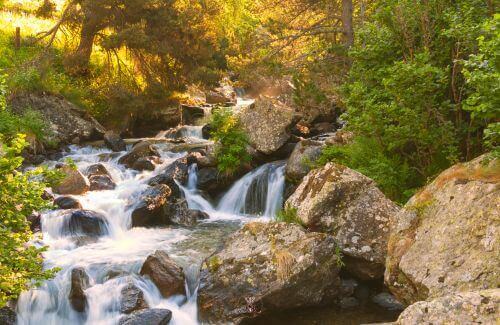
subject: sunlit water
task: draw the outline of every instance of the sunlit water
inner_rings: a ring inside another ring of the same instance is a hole
[[[196,302],[196,294],[199,267],[203,259],[213,252],[222,239],[240,227],[242,222],[258,219],[270,220],[281,205],[284,185],[283,163],[267,164],[246,175],[231,188],[218,204],[212,205],[197,189],[197,174],[196,165],[191,165],[188,183],[183,188],[190,208],[204,210],[211,217],[194,228],[170,227],[149,229],[143,228],[130,228],[132,211],[140,194],[147,186],[148,180],[161,172],[166,166],[185,154],[168,152],[160,143],[158,148],[164,162],[153,171],[136,172],[118,164],[118,158],[126,152],[115,154],[106,149],[72,146],[70,152],[60,161],[71,158],[82,172],[90,165],[100,162],[107,168],[117,185],[114,190],[88,192],[84,195],[75,196],[85,209],[96,211],[105,216],[109,234],[92,243],[78,247],[74,239],[61,231],[64,220],[59,215],[58,211],[45,212],[42,216],[43,238],[36,244],[48,246],[48,251],[44,253],[45,268],[57,267],[61,269],[54,279],[46,282],[39,288],[23,293],[18,300],[18,324],[117,324],[120,318],[120,291],[126,284],[132,282],[144,292],[146,302],[152,308],[167,308],[173,312],[171,324],[198,324]],[[158,249],[164,250],[184,268],[188,297],[171,297],[165,300],[150,280],[138,274],[146,257]],[[79,313],[73,310],[68,300],[71,270],[75,267],[84,267],[89,276],[91,285],[85,292],[88,300],[87,313]],[[192,130],[189,136],[196,138],[200,137],[201,128]],[[110,274],[122,274],[112,279]]]

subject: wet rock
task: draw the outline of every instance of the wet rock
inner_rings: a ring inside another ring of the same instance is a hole
[[[116,185],[113,181],[110,176],[106,175],[94,175],[89,178],[90,186],[90,190],[92,191],[113,190],[116,186]]]
[[[105,129],[93,118],[84,110],[78,107],[61,97],[47,94],[24,93],[20,93],[10,98],[10,106],[14,113],[22,115],[28,109],[34,110],[40,113],[46,125],[51,131],[46,140],[50,142],[61,144],[71,144],[76,137],[81,141],[90,141],[102,139]]]
[[[205,191],[210,192],[218,192],[221,188],[223,176],[219,172],[217,168],[213,167],[205,167],[207,168],[202,168],[198,170],[198,188]]]
[[[290,130],[295,120],[295,115],[293,109],[274,98],[261,96],[251,105],[241,110],[239,117],[241,124],[248,136],[251,144],[256,150],[266,155],[270,155],[282,147],[287,141],[291,134]]]
[[[399,325],[416,324],[498,324],[500,309],[499,311],[500,301],[500,288],[480,291],[470,292],[462,292],[448,295],[431,300],[418,302],[410,306],[404,310],[395,323]]]
[[[152,178],[148,183],[151,187],[159,184],[163,184],[169,186],[172,190],[172,195],[178,198],[181,194],[181,191],[176,182],[178,182],[181,184],[185,184],[188,178],[189,164],[193,163],[196,161],[190,156],[182,158],[176,160],[165,168],[162,173]]]
[[[167,309],[143,309],[135,312],[129,315],[123,316],[119,321],[119,325],[167,325],[170,321],[172,317],[172,312]]]
[[[300,182],[307,174],[311,170],[311,166],[320,155],[323,147],[323,143],[318,141],[308,140],[304,140],[296,144],[294,149],[289,158],[286,166],[285,173],[288,180],[295,182]]]
[[[64,179],[57,185],[53,189],[54,193],[66,195],[80,195],[86,193],[90,189],[90,185],[88,180],[81,172],[69,165],[63,164],[58,170],[64,174]]]
[[[69,299],[71,305],[75,311],[80,312],[84,312],[87,307],[87,298],[84,291],[89,287],[89,278],[84,268],[78,267],[71,270],[71,287],[68,299]]]
[[[157,157],[142,157],[133,163],[132,168],[133,169],[140,171],[148,170],[149,171],[154,171],[156,167],[156,163],[157,164],[161,163],[161,159]]]
[[[82,209],[82,206],[80,202],[76,199],[70,196],[60,196],[54,200],[54,204],[60,208],[61,209]]]
[[[245,224],[242,229],[229,237],[224,246],[204,262],[201,269],[198,301],[200,314],[203,321],[218,323],[234,322],[238,323],[247,318],[251,318],[265,312],[319,305],[337,300],[341,294],[339,274],[339,258],[333,253],[336,245],[332,237],[326,234],[307,232],[298,225],[283,223],[253,223]]]
[[[144,298],[144,294],[136,285],[132,283],[128,283],[125,287],[122,288],[121,293],[120,308],[120,312],[124,314],[129,314],[138,310],[148,308],[148,306]]]
[[[310,131],[310,135],[316,135],[328,133],[332,132],[335,130],[335,126],[333,123],[325,122],[321,122],[313,125]]]
[[[344,255],[343,260],[348,271],[363,279],[374,279],[382,277],[384,273],[384,267],[387,250],[387,241],[389,234],[389,218],[397,214],[399,210],[396,204],[387,199],[377,187],[374,181],[359,173],[341,165],[330,163],[322,168],[311,171],[303,180],[293,195],[287,200],[286,204],[297,209],[297,215],[306,227],[314,231],[319,231],[331,234],[339,245]]]
[[[340,299],[339,306],[343,309],[347,309],[354,308],[360,305],[360,302],[354,297],[344,297]]]
[[[160,156],[158,152],[150,142],[146,141],[141,141],[133,146],[130,152],[121,157],[118,162],[129,168],[133,168],[134,163],[138,161],[141,158],[154,156],[155,158]]]
[[[17,322],[17,316],[14,310],[9,307],[5,306],[1,308],[0,309],[0,324],[5,325],[15,325]]]
[[[44,190],[41,196],[42,199],[48,201],[53,201],[54,199],[54,195],[47,190]]]
[[[181,121],[181,109],[178,104],[170,107],[166,106],[161,108],[149,109],[143,109],[135,115],[132,124],[129,128],[133,137],[154,137],[159,132],[178,125]]]
[[[177,222],[177,224],[186,225],[195,225],[198,221],[203,220],[209,219],[209,215],[208,214],[204,212],[199,210],[189,209],[187,213],[187,217],[185,221],[181,222]]]
[[[202,135],[204,139],[210,139],[212,130],[213,130],[212,126],[209,124],[207,124],[202,127]]]
[[[30,230],[34,233],[41,231],[41,216],[39,212],[34,212],[26,218],[30,226]]]
[[[98,164],[94,164],[88,167],[85,172],[86,176],[89,177],[97,175],[106,175],[111,177],[111,175],[104,165],[100,163],[96,163]]]
[[[64,219],[63,228],[62,226],[63,233],[76,237],[81,236],[96,238],[108,234],[108,229],[106,219],[104,216],[96,212],[88,210],[63,210],[59,217]]]
[[[123,139],[121,138],[119,133],[114,131],[107,131],[104,135],[104,142],[107,147],[112,150],[116,152],[126,151],[126,145]]]
[[[182,106],[181,104],[182,118],[182,123],[188,125],[193,125],[199,119],[204,117],[205,116],[205,112],[202,106],[195,106],[187,105],[183,104]]]
[[[149,277],[158,288],[161,293],[164,297],[169,297],[173,295],[185,295],[185,281],[183,269],[176,264],[168,255],[165,251],[158,250],[153,254],[148,256],[141,269],[140,274],[149,276]]]
[[[171,195],[171,190],[167,185],[159,184],[145,190],[142,194],[131,216],[132,223],[132,227],[145,227],[166,224],[170,221],[166,218],[166,210],[169,196]]]
[[[376,295],[372,298],[372,301],[376,304],[386,309],[391,310],[396,310],[394,311],[402,310],[406,307],[401,303],[391,294],[386,292],[383,292]]]
[[[385,281],[391,292],[403,303],[410,304],[420,300],[442,296],[456,292],[481,290],[498,287],[499,272],[500,240],[500,211],[499,207],[500,197],[499,175],[500,165],[498,159],[488,161],[488,156],[484,155],[468,163],[455,165],[442,173],[432,182],[411,198],[400,213],[391,217],[391,234],[388,245],[388,257],[386,267]]]

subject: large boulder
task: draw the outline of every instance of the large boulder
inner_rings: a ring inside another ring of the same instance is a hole
[[[0,308],[0,324],[5,325],[15,325],[17,322],[17,316],[15,311],[11,308],[7,306],[5,306]]]
[[[144,297],[144,293],[134,283],[130,282],[123,287],[121,291],[120,308],[120,312],[124,314],[129,314],[138,310],[148,308],[148,304],[146,302]]]
[[[133,146],[130,152],[121,157],[118,161],[119,163],[124,165],[129,168],[133,168],[135,162],[141,158],[148,157],[159,157],[160,155],[153,145],[147,141],[141,141]]]
[[[68,298],[72,307],[78,312],[84,312],[88,305],[86,296],[84,291],[89,287],[89,278],[84,268],[80,267],[77,267],[71,270],[70,278],[71,284],[69,296]]]
[[[121,138],[119,133],[114,131],[107,131],[104,135],[104,142],[107,147],[112,150],[116,152],[126,151],[126,145],[123,139]]]
[[[229,85],[226,85],[210,90],[205,93],[206,101],[209,104],[236,104],[237,100],[237,96],[233,88]]]
[[[169,324],[172,317],[172,312],[167,309],[156,309],[145,309],[137,311],[129,315],[123,316],[119,321],[118,325],[165,325]]]
[[[310,140],[303,140],[297,143],[287,162],[285,171],[286,177],[289,181],[296,182],[300,182],[302,178],[306,176],[311,169],[311,166],[320,155],[323,147],[323,143],[318,141]]]
[[[405,309],[399,317],[395,324],[401,325],[414,324],[498,324],[500,317],[500,288],[480,291],[470,292],[461,292],[448,295],[431,300],[418,302]]]
[[[181,123],[186,125],[190,125],[195,124],[195,122],[199,119],[203,118],[205,115],[205,111],[203,107],[199,106],[195,106],[183,104],[181,106],[182,118]]]
[[[60,196],[54,200],[54,204],[60,208],[61,209],[82,209],[82,206],[80,202],[76,199],[70,196]]]
[[[148,276],[151,280],[158,288],[161,293],[165,298],[173,295],[185,295],[185,279],[183,269],[176,264],[168,255],[165,251],[158,250],[155,253],[148,256],[141,269],[140,274]]]
[[[295,119],[295,114],[293,109],[278,100],[274,98],[261,96],[251,105],[242,109],[239,115],[242,127],[248,135],[251,145],[260,152],[267,155],[271,155],[286,143],[291,135],[290,131]]]
[[[165,224],[167,224],[169,220],[165,220],[168,201],[168,199],[171,194],[171,190],[167,185],[159,184],[155,186],[147,188],[140,197],[131,215],[132,227],[138,227],[155,226]]]
[[[456,292],[481,290],[497,287],[500,274],[500,222],[500,165],[498,160],[488,161],[485,155],[465,164],[458,164],[441,173],[435,180],[410,199],[403,210],[397,215],[391,217],[391,234],[388,245],[388,255],[386,267],[385,281],[391,291],[400,300],[408,304],[418,301],[450,294]]]
[[[383,276],[387,249],[387,242],[389,234],[389,218],[397,214],[399,209],[396,204],[387,199],[377,187],[373,180],[355,171],[341,165],[329,163],[322,168],[311,171],[304,179],[291,197],[287,200],[286,205],[297,209],[297,215],[306,227],[314,231],[326,232],[332,234],[345,256],[344,260],[347,269],[357,276],[363,279],[375,279]]]
[[[60,182],[60,183],[53,187],[53,192],[58,194],[71,195],[80,195],[86,193],[90,188],[90,184],[87,178],[75,167],[69,165],[63,164],[65,165],[59,166],[58,170],[63,173],[64,177]]]
[[[60,144],[67,144],[85,141],[101,140],[106,130],[93,118],[84,110],[78,107],[61,97],[53,95],[28,93],[24,93],[14,96],[10,101],[10,106],[15,113],[22,114],[28,110],[34,110],[40,113],[51,133],[47,138],[48,142],[54,142]]]
[[[105,216],[93,211],[87,210],[77,210],[72,209],[68,210],[63,210],[61,214],[57,217],[64,218],[62,229],[62,231],[65,235],[69,235],[73,237],[85,236],[86,237],[97,238],[101,236],[106,235],[109,233],[108,227]]]
[[[151,156],[153,157],[150,156],[146,157],[142,157],[135,161],[133,165],[132,164],[132,169],[134,169],[140,171],[148,170],[150,171],[154,171],[156,167],[156,165],[161,163],[161,159],[159,157]]]
[[[335,254],[336,246],[332,237],[326,234],[307,232],[298,225],[283,223],[263,223],[255,222],[244,225],[242,229],[229,237],[223,247],[205,261],[202,265],[198,300],[199,310],[202,320],[214,323],[239,322],[266,312],[318,305],[335,301],[341,294],[339,274],[340,264],[339,257]]]

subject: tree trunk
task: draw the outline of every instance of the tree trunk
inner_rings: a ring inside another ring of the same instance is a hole
[[[89,70],[89,66],[90,58],[92,53],[92,49],[95,37],[98,31],[97,25],[89,19],[85,18],[82,27],[80,34],[80,40],[79,45],[76,51],[73,56],[74,60],[73,61],[74,67],[71,69],[77,74],[88,74]]]
[[[353,5],[352,0],[342,0],[342,21],[344,38],[344,42],[347,47],[351,47],[353,45],[354,41],[353,18]]]

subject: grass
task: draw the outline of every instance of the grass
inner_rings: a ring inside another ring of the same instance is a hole
[[[297,213],[297,208],[287,205],[281,210],[276,214],[276,221],[281,222],[289,223],[293,224],[297,224],[303,227],[304,227],[304,224],[300,218]]]

